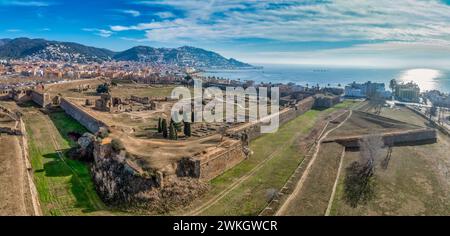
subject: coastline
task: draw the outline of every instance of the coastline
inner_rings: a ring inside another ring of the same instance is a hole
[[[256,82],[275,83],[284,83],[282,84],[293,83],[305,86],[316,86],[317,84],[321,87],[342,87],[353,82],[362,83],[369,81],[374,82],[385,83],[387,89],[391,79],[398,79],[399,81],[410,82],[405,80],[412,76],[407,73],[418,69],[408,69],[356,68],[309,66],[301,65],[297,66],[289,65],[272,65],[266,64],[260,69],[211,69],[203,70],[198,74],[208,77],[208,76],[241,81],[246,81],[251,80]],[[428,69],[431,71],[439,71],[440,78],[428,78],[419,74],[414,82],[418,83],[422,92],[436,89],[446,93],[450,93],[450,73],[443,70]]]

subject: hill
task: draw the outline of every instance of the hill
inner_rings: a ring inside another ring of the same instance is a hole
[[[236,60],[232,58],[228,59],[214,52],[198,48],[185,46],[177,48],[156,48],[145,46],[139,46],[120,52],[115,52],[105,49],[92,47],[70,42],[66,42],[50,41],[43,39],[15,38],[17,39],[0,39],[0,59],[18,59],[60,61],[84,63],[93,62],[102,62],[111,60],[124,61],[138,61],[156,64],[174,65],[184,67],[209,68],[219,68],[223,69],[236,68],[252,68],[253,66]]]

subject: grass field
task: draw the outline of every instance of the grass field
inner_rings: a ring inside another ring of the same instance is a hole
[[[251,157],[225,173],[211,181],[212,188],[210,192],[198,201],[199,204],[220,193],[235,181],[245,175],[259,164],[272,157],[269,161],[265,162],[261,168],[232,191],[225,195],[222,199],[205,210],[201,215],[258,215],[271,199],[271,195],[282,187],[295,170],[304,157],[304,153],[300,152],[299,141],[302,136],[307,136],[320,116],[324,117],[334,111],[353,105],[354,103],[349,100],[334,107],[323,111],[311,110],[280,127],[277,133],[264,135],[252,141],[250,147],[254,153]]]
[[[42,209],[44,215],[108,215],[115,214],[106,207],[96,193],[87,164],[66,158],[66,151],[76,143],[66,135],[70,132],[76,132],[81,134],[86,131],[85,128],[64,113],[54,113],[49,116],[42,113],[37,109],[33,107],[29,107],[24,109],[26,127],[28,132],[29,152],[34,172],[35,183],[37,188]]]

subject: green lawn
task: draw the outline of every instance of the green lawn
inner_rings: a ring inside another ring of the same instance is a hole
[[[221,175],[211,181],[212,188],[210,192],[198,202],[203,202],[208,199],[224,190],[236,180],[243,176],[269,157],[274,157],[263,164],[261,168],[252,176],[245,181],[219,201],[211,206],[202,213],[202,215],[257,215],[266,205],[270,198],[270,193],[281,188],[292,174],[303,159],[304,155],[298,146],[299,138],[308,134],[320,116],[327,115],[334,111],[353,105],[354,103],[349,100],[332,108],[321,111],[315,110],[311,110],[280,127],[277,133],[264,135],[252,141],[250,147],[254,154],[248,159]]]
[[[34,172],[34,177],[39,196],[42,209],[44,215],[108,215],[113,214],[103,203],[95,191],[89,170],[88,164],[66,158],[66,151],[75,145],[75,141],[70,140],[67,134],[70,132],[76,132],[81,134],[86,132],[85,128],[64,113],[54,113],[49,116],[45,115],[34,108],[26,108],[25,115],[25,120],[28,136],[29,152]],[[56,151],[54,141],[56,145],[62,152],[64,157],[62,160]]]

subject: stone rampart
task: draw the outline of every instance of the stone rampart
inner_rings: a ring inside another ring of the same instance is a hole
[[[60,103],[60,107],[69,115],[80,123],[90,131],[90,132],[95,133],[101,128],[99,127],[105,127],[108,126],[101,121],[92,116],[85,111],[78,107],[74,104],[66,99],[62,98],[61,97]]]

